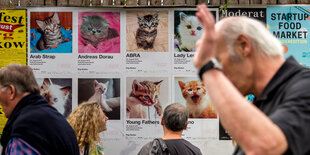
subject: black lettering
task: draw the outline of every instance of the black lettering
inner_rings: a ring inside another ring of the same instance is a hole
[[[271,15],[271,20],[276,20],[276,16],[275,15],[277,14],[273,13]]]
[[[8,20],[12,17],[8,16],[4,16],[4,21],[7,22],[11,22]]]
[[[20,45],[20,49],[21,48],[24,46],[25,42],[21,43],[23,42],[13,42],[14,45],[17,49]]]
[[[5,42],[4,45],[5,48],[11,48],[12,46],[11,42]]]
[[[22,16],[20,16],[19,19],[19,24],[21,24],[23,18],[24,20],[24,17]]]
[[[15,23],[17,22],[17,17],[16,16],[12,16],[12,21],[10,22]]]

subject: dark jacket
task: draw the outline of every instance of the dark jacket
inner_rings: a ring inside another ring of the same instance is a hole
[[[79,148],[77,142],[76,136],[72,128],[66,120],[54,107],[50,106],[48,102],[39,94],[31,94],[21,99],[12,112],[3,131],[1,139],[1,144],[3,147],[2,154],[4,154],[7,145],[10,139],[14,137],[21,138],[36,149],[42,154],[47,155],[79,155]]]
[[[144,145],[139,152],[138,155],[169,155],[169,153],[167,147],[167,146],[162,138],[157,138],[152,141]]]

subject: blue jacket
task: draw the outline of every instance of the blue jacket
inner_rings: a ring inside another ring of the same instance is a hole
[[[2,154],[4,154],[8,141],[13,137],[21,138],[36,149],[42,154],[47,155],[79,155],[79,149],[77,141],[76,136],[72,128],[63,116],[44,99],[43,99],[41,95],[34,93],[36,94],[31,94],[21,99],[12,112],[3,131],[1,139],[1,144],[3,147]]]

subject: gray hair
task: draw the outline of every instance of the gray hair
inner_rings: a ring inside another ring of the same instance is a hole
[[[265,55],[269,57],[274,57],[283,56],[283,47],[278,39],[269,32],[262,22],[259,21],[245,16],[240,16],[242,17],[233,17],[225,18],[218,23],[216,25],[216,29],[220,31],[224,39],[227,44],[227,47],[232,57],[232,58],[237,57],[236,53],[234,51],[234,46],[235,42],[234,42],[239,35],[243,34],[249,37],[252,44],[254,48],[261,52],[264,56]]]
[[[37,83],[34,75],[31,68],[29,66],[25,66],[20,64],[14,63],[12,63],[0,69],[0,85],[4,87],[6,87],[10,85],[13,85],[18,93],[22,94],[27,92],[34,93],[39,93],[39,87]]]
[[[182,131],[186,126],[188,118],[188,112],[186,108],[181,104],[177,103],[175,103],[166,107],[164,111],[163,118],[163,122],[166,128],[173,131]]]

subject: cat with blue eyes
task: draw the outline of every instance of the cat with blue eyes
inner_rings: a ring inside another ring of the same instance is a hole
[[[58,47],[60,43],[61,44],[64,41],[62,32],[61,31],[61,26],[59,18],[57,12],[55,12],[52,17],[48,17],[42,21],[40,20],[36,20],[37,25],[40,27],[39,31],[41,34],[40,40],[39,40],[37,44],[37,48],[40,50],[44,50]]]
[[[110,39],[115,38],[119,36],[118,32],[114,29],[109,27],[110,25],[105,19],[97,15],[92,15],[88,16],[82,17],[82,23],[80,27],[80,31],[81,37],[84,42],[84,45],[90,44],[96,48],[98,48],[97,47],[99,43]]]
[[[202,26],[197,17],[193,15],[187,15],[183,12],[180,12],[179,15],[180,20],[180,24],[177,26],[177,30],[179,34],[179,42],[178,47],[180,51],[190,52],[194,52],[195,50],[196,41],[200,38],[203,32]]]
[[[53,84],[51,80],[48,78],[44,78],[44,79],[40,87],[40,94],[48,101],[50,105],[54,107],[62,114],[66,117],[70,112],[70,110],[71,106],[67,107],[67,102],[69,98],[70,94],[71,86],[62,86],[55,84]]]

